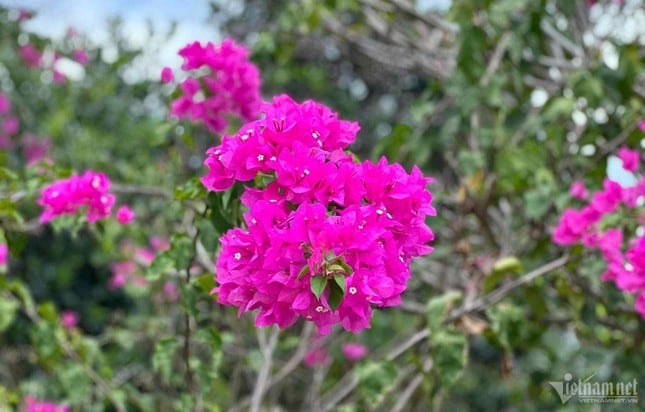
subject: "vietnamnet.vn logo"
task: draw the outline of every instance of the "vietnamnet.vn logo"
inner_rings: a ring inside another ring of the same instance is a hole
[[[638,380],[624,381],[617,382],[611,381],[600,382],[591,380],[595,374],[592,375],[585,379],[573,380],[573,375],[570,373],[565,373],[562,381],[548,381],[549,385],[556,391],[563,405],[573,398],[581,403],[628,403],[633,404],[638,403],[639,398],[638,387]]]

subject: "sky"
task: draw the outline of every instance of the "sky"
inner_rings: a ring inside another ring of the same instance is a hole
[[[166,43],[155,57],[157,61],[154,76],[151,72],[146,75],[158,77],[158,67],[168,66],[177,67],[183,62],[176,52],[183,46],[196,40],[204,42],[210,41],[217,42],[221,37],[216,27],[206,22],[210,9],[208,0],[37,0],[0,0],[0,5],[32,10],[36,12],[36,17],[25,24],[27,30],[52,38],[63,37],[68,27],[73,27],[98,44],[105,45],[107,37],[107,22],[110,17],[119,16],[123,18],[125,35],[134,46],[143,46],[146,38],[148,18],[154,23],[156,29],[161,32],[167,31],[174,20],[178,23],[176,34]]]

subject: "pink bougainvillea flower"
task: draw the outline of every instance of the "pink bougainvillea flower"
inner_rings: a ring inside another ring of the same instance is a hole
[[[119,224],[126,225],[130,223],[134,220],[136,216],[135,212],[130,209],[128,205],[123,205],[117,210],[116,214],[116,218]]]
[[[319,365],[325,365],[331,363],[331,358],[327,351],[323,348],[318,348],[307,352],[303,360],[306,365],[311,367]]]
[[[137,271],[138,267],[135,262],[126,261],[121,262],[115,262],[110,265],[110,269],[112,273],[112,275],[108,282],[108,286],[112,289],[122,288],[127,282]]]
[[[583,181],[574,181],[571,186],[569,193],[571,197],[581,200],[585,200],[588,196],[588,191],[586,187],[585,186]]]
[[[6,265],[8,260],[9,251],[7,245],[3,243],[0,243],[0,265]]]
[[[150,245],[155,251],[160,252],[164,251],[170,248],[171,245],[169,241],[158,236],[152,236],[149,240]]]
[[[18,21],[22,22],[30,19],[33,17],[33,13],[30,11],[23,9],[21,9],[19,10]]]
[[[342,345],[341,349],[344,355],[348,360],[353,361],[357,361],[363,358],[368,353],[368,349],[365,345],[358,343],[347,343]]]
[[[634,185],[624,188],[618,183],[608,179],[604,180],[602,189],[594,193],[589,203],[580,210],[572,209],[565,210],[553,234],[554,243],[562,245],[570,245],[581,243],[585,248],[598,249],[607,267],[600,280],[613,282],[619,289],[637,296],[635,310],[645,319],[645,236],[634,236],[633,224],[645,225],[645,215],[639,212],[645,192],[645,179],[641,176],[639,181]],[[640,155],[638,151],[633,151],[624,147],[619,150],[618,156],[623,160],[623,167],[627,170],[636,172],[639,165]],[[622,213],[628,209],[636,209],[634,221],[622,219]]]
[[[166,297],[170,302],[174,302],[178,300],[179,298],[179,292],[174,282],[166,282],[163,288],[163,292]]]
[[[76,327],[78,325],[79,319],[79,318],[76,312],[69,310],[65,311],[63,311],[61,315],[61,323],[64,327],[68,329],[72,329]]]
[[[4,94],[0,92],[0,115],[8,113],[11,107],[11,103],[8,97]]]
[[[24,134],[21,139],[21,141],[23,148],[23,155],[26,161],[27,166],[31,166],[41,161],[47,156],[52,145],[51,139],[39,137],[31,134]]]
[[[53,76],[53,80],[54,84],[60,85],[65,83],[66,79],[65,75],[61,72],[57,70],[53,70],[52,72]]]
[[[621,147],[618,152],[618,156],[621,160],[623,169],[634,172],[639,168],[640,154],[637,150],[631,150],[626,147]]]
[[[7,149],[11,147],[13,143],[11,138],[8,136],[0,135],[0,149]]]
[[[184,58],[183,70],[189,72],[189,77],[179,85],[182,95],[171,103],[170,114],[182,119],[187,118],[193,121],[201,121],[211,130],[218,132],[224,131],[228,123],[227,116],[234,116],[248,122],[259,114],[261,105],[259,69],[248,60],[249,52],[245,46],[239,45],[230,38],[217,45],[210,43],[203,45],[196,41],[182,48],[178,54]],[[162,82],[171,81],[172,72],[163,68],[162,75]]]
[[[161,81],[164,83],[169,83],[173,81],[174,79],[174,74],[171,68],[167,67],[164,67],[161,72]]]
[[[640,120],[638,126],[641,131],[645,132],[645,120],[641,120],[641,122]]]
[[[122,273],[114,273],[111,277],[108,282],[108,287],[111,289],[119,289],[123,287],[127,282],[128,278]]]
[[[276,324],[282,328],[288,327],[302,317],[316,324],[320,334],[327,334],[335,323],[355,333],[370,326],[373,306],[382,307],[398,305],[410,275],[410,260],[433,251],[427,243],[434,238],[424,218],[437,214],[431,205],[432,195],[427,189],[429,181],[415,166],[409,174],[400,164],[390,164],[384,157],[377,163],[357,163],[344,150],[352,143],[359,128],[358,123],[341,120],[326,106],[310,100],[300,104],[283,94],[264,106],[264,118],[245,124],[234,136],[224,136],[221,145],[208,149],[206,163],[210,172],[201,180],[205,187],[214,191],[226,190],[236,181],[250,181],[261,173],[270,180],[263,188],[246,188],[240,200],[249,210],[244,216],[246,227],[232,229],[220,238],[222,247],[216,263],[217,302],[238,307],[238,313],[257,310],[256,327]],[[336,291],[332,297],[331,282],[344,290],[339,301]],[[318,294],[313,293],[312,284],[318,282],[323,286]]]
[[[150,265],[155,258],[156,254],[154,251],[147,248],[138,248],[136,251],[136,256],[139,262],[146,266]]]
[[[75,61],[84,66],[88,64],[89,62],[89,56],[85,50],[79,49],[74,49],[72,53],[72,57]]]
[[[2,123],[2,129],[4,134],[9,135],[14,135],[18,132],[20,125],[19,119],[18,118],[14,116],[10,116],[10,117],[5,118]]]
[[[40,219],[42,223],[48,222],[58,216],[69,214],[75,214],[79,209],[83,208],[90,223],[109,216],[116,197],[109,192],[110,182],[106,175],[89,170],[82,175],[74,175],[69,178],[56,181],[42,189],[38,204],[44,207]]]
[[[639,294],[636,300],[635,304],[635,308],[642,318],[645,319],[645,291]]]
[[[19,53],[21,57],[27,66],[33,68],[37,68],[41,66],[42,60],[42,54],[32,43],[28,43],[19,47]]]
[[[60,405],[54,402],[50,401],[41,401],[36,398],[31,396],[24,397],[24,412],[71,412],[70,406],[65,405]]]

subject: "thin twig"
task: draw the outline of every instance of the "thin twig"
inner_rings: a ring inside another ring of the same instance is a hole
[[[301,363],[308,352],[313,349],[311,346],[310,339],[312,332],[313,334],[314,327],[311,322],[306,322],[301,333],[299,341],[300,343],[295,353],[291,356],[289,360],[275,375],[270,378],[264,388],[265,393],[271,388],[279,383],[283,380]],[[230,412],[240,411],[249,406],[251,398],[247,397],[236,404],[229,409]],[[318,341],[318,344],[322,346],[330,338],[327,336]]]
[[[410,382],[404,390],[399,396],[396,403],[391,410],[391,412],[402,412],[409,400],[423,381],[424,375],[428,373],[432,368],[433,364],[432,359],[427,359],[423,366],[423,371],[417,373]]]
[[[624,143],[627,139],[638,126],[638,122],[633,122],[623,129],[620,134],[611,140],[605,145],[601,148],[595,158],[601,158],[615,151],[620,145]]]
[[[566,264],[569,259],[569,255],[564,255],[559,258],[548,263],[512,281],[507,283],[488,294],[477,299],[469,305],[465,305],[455,310],[445,319],[444,323],[449,323],[460,318],[465,314],[482,311],[501,300],[517,288],[529,283],[538,277],[547,273]]]
[[[158,197],[167,198],[173,198],[172,194],[160,188],[151,186],[145,186],[130,184],[112,183],[111,188],[114,192],[119,193],[124,193],[135,194]]]
[[[561,33],[555,28],[546,20],[541,20],[540,27],[543,31],[546,34],[550,37],[559,45],[564,49],[568,51],[572,54],[582,58],[584,54],[581,48]]]
[[[493,75],[499,66],[509,43],[511,38],[511,32],[505,32],[502,36],[498,42],[488,63],[486,70],[479,83],[481,87],[486,87],[489,83]]]
[[[358,381],[352,370],[344,376],[343,376],[335,386],[323,397],[321,410],[324,412],[331,410],[347,396],[357,387]],[[418,343],[429,337],[429,330],[426,328],[418,331],[393,348],[385,355],[385,359],[389,361],[393,361],[412,347]]]
[[[257,328],[257,334],[261,352],[263,356],[263,362],[257,377],[256,383],[251,400],[250,412],[259,412],[268,379],[272,363],[273,352],[278,341],[279,331],[278,327],[273,327],[271,334],[267,342],[264,328]]]

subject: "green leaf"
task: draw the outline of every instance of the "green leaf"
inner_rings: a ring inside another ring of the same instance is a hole
[[[174,234],[171,239],[171,247],[169,251],[175,262],[175,266],[178,270],[187,269],[194,257],[193,242],[186,234]]]
[[[198,297],[202,293],[198,293],[197,289],[191,284],[182,284],[180,287],[181,304],[184,309],[190,316],[195,317],[198,312],[197,307],[197,303]]]
[[[374,406],[381,402],[386,394],[393,386],[396,381],[397,375],[397,367],[392,361],[366,361],[356,365],[355,370],[355,374],[358,381],[358,393],[360,397],[366,401],[369,405]]]
[[[174,234],[171,239],[171,248],[157,255],[149,267],[146,273],[147,280],[156,280],[166,271],[173,268],[179,271],[186,270],[190,264],[194,256],[193,244],[191,239],[186,234]]]
[[[329,266],[328,267],[326,272],[330,274],[336,272],[345,272],[345,271],[344,267],[339,264],[333,264]]]
[[[153,370],[160,373],[164,381],[168,382],[170,379],[173,367],[172,368],[174,354],[176,349],[179,345],[179,343],[176,338],[172,337],[166,338],[160,340],[156,343],[152,358],[152,364]]]
[[[336,273],[338,274],[333,275],[334,284],[335,284],[342,290],[343,296],[346,292],[346,280],[345,275],[341,273]]]
[[[338,262],[338,264],[342,266],[344,270],[347,275],[351,275],[353,273],[353,269],[343,260],[341,258]]]
[[[198,217],[195,221],[195,225],[200,231],[199,237],[204,247],[208,251],[214,251],[217,249],[219,241],[219,235],[212,221],[206,218]]]
[[[329,283],[330,287],[329,304],[332,311],[335,311],[342,302],[345,296],[346,292],[346,283],[345,278],[343,274],[337,274],[333,276],[331,283]]]
[[[214,278],[214,274],[210,273],[206,273],[199,276],[194,280],[196,284],[203,292],[210,293],[216,285]]]
[[[297,280],[299,280],[305,275],[308,273],[309,273],[310,269],[308,265],[304,265],[299,272],[298,277],[297,275]]]
[[[312,293],[317,297],[315,298],[320,299],[320,297],[325,289],[325,288],[327,284],[327,278],[324,276],[312,276],[310,279],[310,286]]]
[[[15,281],[9,284],[8,289],[18,296],[22,302],[25,307],[25,310],[29,312],[35,311],[35,307],[32,296],[26,286],[19,282]]]
[[[518,273],[522,272],[522,263],[517,257],[513,256],[508,256],[498,260],[493,267],[493,272],[514,272]]]
[[[520,273],[524,270],[521,262],[516,256],[507,256],[497,261],[494,265],[490,274],[483,280],[483,291],[486,293],[492,291],[509,272],[516,273]]]
[[[4,167],[0,167],[0,179],[14,180],[18,179],[18,175],[9,169]]]
[[[156,280],[165,272],[173,267],[173,260],[170,255],[170,251],[166,250],[156,256],[146,271],[146,279],[152,281]]]
[[[432,357],[434,364],[434,368],[439,377],[440,382],[447,387],[451,386],[460,376],[466,364],[467,344],[465,335],[455,330],[454,326],[442,324],[451,307],[455,301],[461,299],[462,293],[455,291],[449,291],[440,296],[432,299],[427,303],[427,315],[428,327],[430,331],[429,340],[432,346]]]
[[[526,321],[524,310],[519,307],[501,303],[492,307],[487,310],[487,315],[491,322],[491,329],[495,334],[499,342],[506,350],[510,350],[518,343],[522,341],[522,330],[525,325]]]
[[[427,305],[427,315],[428,325],[431,334],[443,328],[442,323],[446,316],[449,308],[454,301],[461,299],[462,295],[461,292],[455,291],[448,291],[440,296],[434,298],[429,301]]]
[[[19,303],[14,299],[8,299],[3,296],[0,300],[0,332],[4,331],[10,326],[14,319],[18,308],[19,308]]]
[[[178,187],[175,189],[174,198],[180,201],[191,199],[205,198],[208,193],[198,177],[194,177],[186,182],[183,186]]]
[[[53,323],[58,321],[58,315],[55,307],[52,303],[49,302],[38,305],[38,312],[42,318],[48,321]]]
[[[444,329],[431,334],[430,337],[430,342],[432,346],[432,356],[434,369],[438,375],[442,385],[447,388],[452,386],[459,378],[463,372],[467,362],[467,341],[466,336],[460,333]]]
[[[216,350],[216,351],[220,349],[222,344],[222,338],[220,332],[213,327],[204,327],[199,329],[198,328],[196,335],[198,339],[209,344],[212,350]]]

